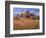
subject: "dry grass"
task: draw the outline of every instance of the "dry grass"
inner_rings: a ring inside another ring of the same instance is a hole
[[[39,29],[39,20],[35,20],[27,19],[20,18],[22,19],[17,19],[13,21],[14,27],[13,26],[14,30],[19,30],[30,29]]]

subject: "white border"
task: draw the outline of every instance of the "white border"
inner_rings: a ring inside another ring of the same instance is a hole
[[[42,14],[43,16],[42,10],[42,6],[30,5],[22,5],[14,4],[10,4],[10,34],[17,34],[28,33],[37,33],[42,32]],[[34,30],[13,30],[13,7],[25,8],[39,8],[40,10],[40,29]]]

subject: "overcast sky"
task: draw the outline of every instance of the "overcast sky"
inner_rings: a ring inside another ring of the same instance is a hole
[[[22,11],[27,11],[27,9],[30,13],[34,13],[35,15],[39,15],[39,9],[35,8],[13,8],[13,15],[15,16],[20,13],[22,13]]]

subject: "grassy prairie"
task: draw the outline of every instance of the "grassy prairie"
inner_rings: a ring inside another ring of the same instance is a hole
[[[34,20],[21,18],[22,19],[17,19],[13,21],[13,25],[14,25],[13,29],[16,30],[20,30],[31,29],[39,29],[39,20]]]

